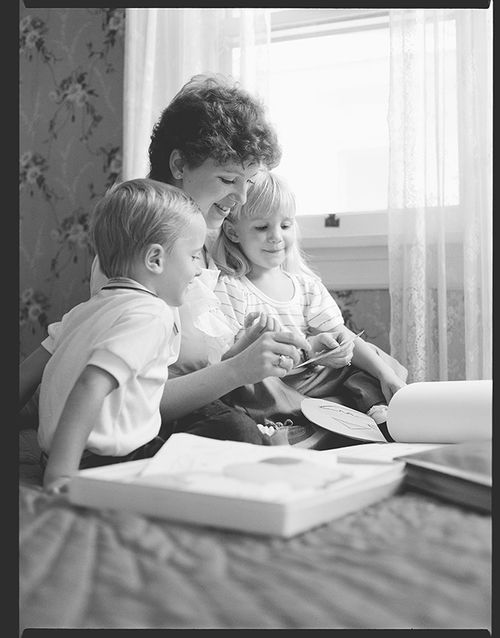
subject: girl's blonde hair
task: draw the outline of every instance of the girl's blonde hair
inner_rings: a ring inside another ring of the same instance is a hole
[[[223,274],[239,278],[249,273],[253,266],[241,249],[240,244],[233,242],[227,234],[227,226],[236,222],[240,219],[265,218],[279,211],[289,216],[294,225],[296,240],[288,249],[282,268],[288,272],[297,274],[302,273],[317,277],[307,263],[306,258],[299,245],[299,229],[295,218],[296,210],[296,203],[294,194],[283,177],[271,171],[262,170],[258,175],[254,184],[249,188],[246,203],[242,205],[236,205],[224,221],[222,229],[212,247],[211,252],[214,261]]]
[[[142,256],[145,250],[152,244],[157,243],[162,245],[168,253],[179,237],[187,232],[193,216],[202,214],[195,201],[183,191],[173,186],[146,178],[131,180],[116,184],[109,189],[97,204],[90,221],[90,238],[103,272],[108,278],[130,276],[132,267],[136,258]]]

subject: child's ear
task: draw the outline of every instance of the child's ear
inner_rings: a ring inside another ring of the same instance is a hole
[[[153,273],[158,274],[163,273],[164,263],[165,251],[164,247],[159,244],[151,244],[147,249],[145,254],[144,261],[146,268]]]
[[[171,153],[169,161],[169,165],[173,178],[177,180],[183,180],[183,173],[185,162],[182,153],[177,149],[173,149]]]
[[[223,229],[227,237],[234,243],[239,243],[239,238],[237,232],[232,223],[232,222],[227,219],[223,221]]]

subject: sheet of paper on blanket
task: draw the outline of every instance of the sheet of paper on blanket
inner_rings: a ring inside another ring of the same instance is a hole
[[[68,498],[74,504],[102,508],[123,509],[147,515],[203,525],[239,530],[251,533],[289,537],[374,503],[394,493],[402,484],[404,463],[344,465],[319,451],[298,449],[288,446],[258,446],[245,443],[215,440],[184,433],[175,433],[152,459],[142,462],[137,461],[79,471],[69,482]]]
[[[391,463],[398,457],[428,450],[443,446],[443,444],[409,443],[366,443],[359,445],[349,446],[321,451],[322,454],[331,458],[342,464],[359,464],[357,463],[382,464]]]

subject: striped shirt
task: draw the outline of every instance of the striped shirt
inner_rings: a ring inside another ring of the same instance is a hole
[[[305,274],[297,274],[285,273],[291,280],[295,289],[291,299],[287,301],[280,301],[270,298],[255,286],[247,277],[235,278],[221,275],[214,291],[220,300],[223,313],[232,321],[236,321],[241,331],[244,327],[245,317],[254,312],[264,313],[277,320],[280,328],[307,336],[330,331],[344,323],[340,308],[320,280]]]

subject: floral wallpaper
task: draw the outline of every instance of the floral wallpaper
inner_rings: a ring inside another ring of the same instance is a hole
[[[121,166],[123,64],[124,9],[88,8],[73,9],[25,8],[21,2],[19,30],[20,74],[20,155],[19,163],[20,275],[20,352],[22,358],[35,349],[46,335],[46,327],[73,306],[87,298],[91,258],[88,240],[88,217],[98,197],[120,176]]]
[[[124,9],[87,8],[73,9],[26,9],[21,3],[20,20],[20,352],[22,358],[31,353],[47,334],[47,324],[57,320],[73,306],[87,298],[91,259],[88,240],[88,218],[97,198],[120,176],[121,165]],[[389,295],[387,290],[358,290],[354,291],[332,291],[343,312],[346,324],[353,330],[365,329],[367,339],[389,352]]]

